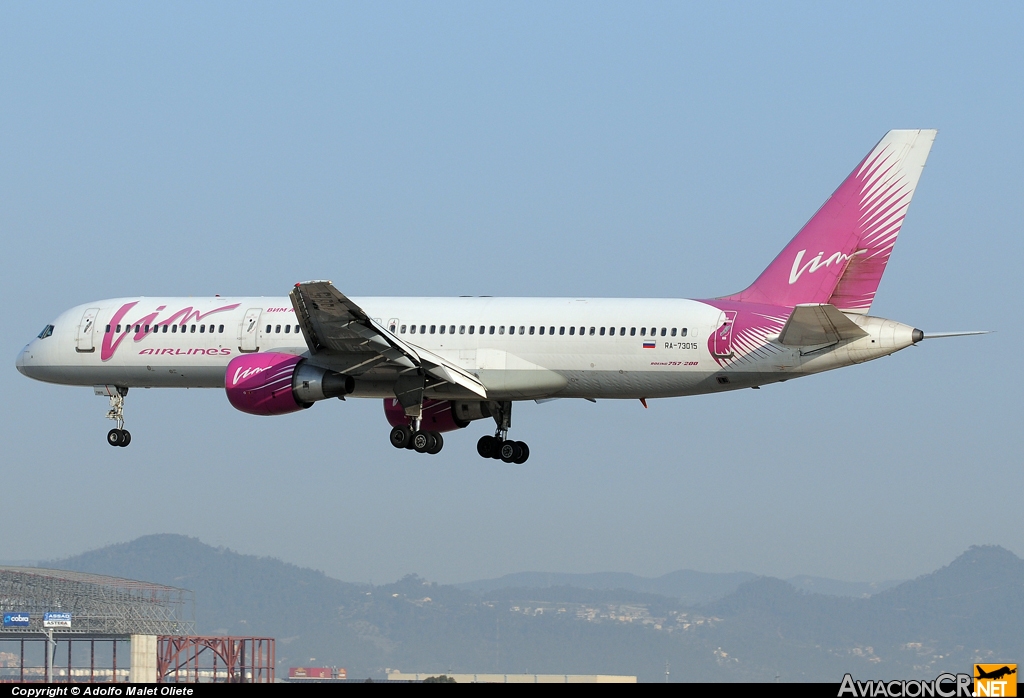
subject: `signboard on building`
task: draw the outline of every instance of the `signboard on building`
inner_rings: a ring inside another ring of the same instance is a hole
[[[71,612],[46,612],[43,616],[43,628],[71,628],[72,616]]]
[[[290,679],[334,680],[343,680],[347,678],[347,673],[346,669],[335,669],[328,667],[290,667],[288,675]]]
[[[11,612],[3,614],[3,627],[7,628],[14,627],[29,627],[29,613]]]

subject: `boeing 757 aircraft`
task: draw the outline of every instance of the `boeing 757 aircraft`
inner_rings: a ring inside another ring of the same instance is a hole
[[[442,433],[466,427],[472,420],[493,419],[497,429],[477,442],[479,455],[522,464],[530,455],[526,443],[508,439],[513,402],[562,398],[647,400],[757,387],[884,357],[927,338],[974,332],[928,334],[899,322],[869,315],[871,304],[902,225],[936,133],[933,129],[889,131],[748,289],[715,299],[444,298],[348,297],[327,280],[296,283],[288,297],[122,298],[86,303],[64,312],[23,349],[16,368],[31,379],[93,388],[110,399],[108,444],[127,447],[132,437],[124,427],[124,402],[130,388],[224,388],[232,406],[253,415],[279,415],[299,411],[327,398],[381,398],[393,446],[436,455],[443,447]]]

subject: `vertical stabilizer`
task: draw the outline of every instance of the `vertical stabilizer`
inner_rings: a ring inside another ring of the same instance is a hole
[[[894,130],[887,133],[875,147],[750,287],[725,299],[788,306],[806,303],[827,303],[847,312],[867,314],[900,230],[936,134],[936,130]]]

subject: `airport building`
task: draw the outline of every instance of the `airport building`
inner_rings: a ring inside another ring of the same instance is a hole
[[[274,680],[274,642],[273,638],[201,636],[195,634],[194,595],[188,590],[122,578],[60,570],[25,567],[0,567],[0,681],[121,682],[163,682],[224,681],[261,682]]]

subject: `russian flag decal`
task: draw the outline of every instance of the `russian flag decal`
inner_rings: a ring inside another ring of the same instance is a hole
[[[656,347],[656,342],[654,341],[644,341],[643,344],[643,348],[646,349],[655,349]]]

